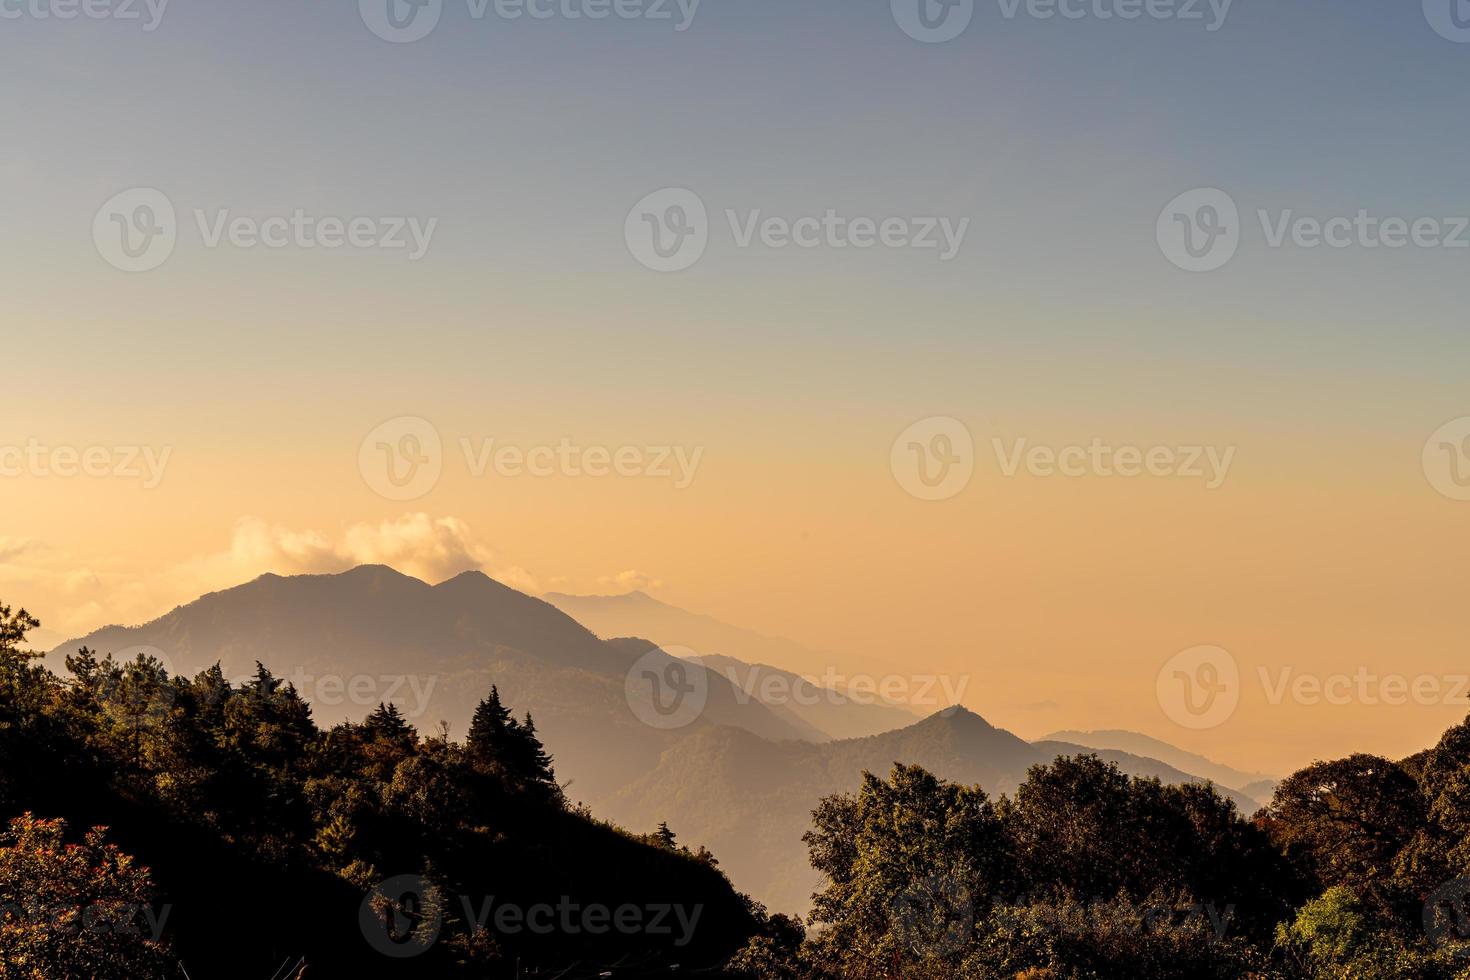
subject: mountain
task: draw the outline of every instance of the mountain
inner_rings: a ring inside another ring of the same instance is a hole
[[[379,701],[393,702],[426,734],[447,721],[454,737],[463,737],[476,703],[496,684],[507,702],[532,713],[547,746],[559,759],[558,778],[573,781],[568,795],[592,803],[652,769],[666,748],[700,726],[731,725],[770,739],[799,739],[812,733],[736,690],[723,676],[664,654],[647,640],[605,641],[550,604],[508,587],[474,571],[433,586],[383,566],[363,566],[336,575],[263,576],[247,584],[204,596],[149,623],[134,627],[111,626],[54,648],[47,664],[60,671],[64,655],[83,645],[130,660],[142,647],[165,662],[171,673],[194,674],[219,661],[229,678],[251,676],[257,661],[298,686],[320,724],[362,719]],[[697,670],[708,695],[703,711],[685,729],[667,730],[644,723],[634,712],[625,684],[636,663],[640,673]]]
[[[1278,780],[1266,774],[1241,771],[1143,734],[1124,730],[1079,731],[1069,730],[1052,733],[1039,741],[1061,741],[1098,749],[1114,749],[1159,760],[1169,765],[1238,791],[1263,806],[1270,801]]]
[[[913,724],[916,718],[908,709],[877,702],[875,698],[858,695],[846,695],[831,688],[820,686],[794,673],[763,664],[751,664],[729,656],[707,655],[689,658],[722,675],[740,691],[767,705],[794,725],[808,727],[816,734],[806,741],[857,738],[887,732]]]
[[[951,708],[896,732],[823,744],[767,742],[747,732],[728,728],[706,729],[667,750],[657,768],[606,802],[605,814],[614,820],[635,827],[665,819],[685,841],[710,847],[736,886],[779,911],[804,912],[819,879],[809,866],[801,837],[810,826],[811,812],[824,796],[857,790],[864,770],[885,776],[896,762],[920,765],[946,780],[980,785],[993,798],[1014,793],[1030,766],[1048,763],[1062,755],[1095,754],[1133,776],[1156,777],[1169,784],[1199,783],[1205,780],[1151,758],[1054,741],[1029,743],[964,708]],[[1244,811],[1254,812],[1254,801],[1224,788],[1220,791]]]
[[[881,664],[865,662],[860,656],[817,651],[785,638],[764,635],[662,602],[639,590],[625,594],[603,596],[550,593],[541,597],[603,637],[633,635],[646,637],[665,647],[676,646],[688,648],[690,656],[725,656],[752,665],[775,665],[840,690],[845,686],[835,677],[836,671],[881,673],[885,670]],[[908,725],[919,716],[910,714],[901,722]]]

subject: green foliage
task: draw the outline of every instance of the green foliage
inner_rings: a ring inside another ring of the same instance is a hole
[[[157,935],[170,910],[159,902],[148,872],[106,840],[104,828],[94,828],[79,842],[67,842],[65,821],[37,819],[26,813],[9,821],[8,831],[0,835],[0,978],[34,980],[152,980],[176,975],[176,965]]]
[[[663,849],[567,809],[532,719],[515,722],[494,691],[487,700],[491,725],[478,727],[469,746],[441,735],[423,739],[394,704],[380,704],[363,722],[319,730],[297,690],[261,665],[243,684],[231,684],[217,665],[191,678],[172,677],[146,654],[124,663],[83,648],[68,658],[70,678],[58,679],[19,648],[34,619],[0,606],[0,818],[31,811],[65,818],[76,826],[111,825],[122,849],[152,869],[152,877],[95,833],[79,845],[62,845],[63,823],[24,818],[0,844],[0,898],[82,901],[105,908],[162,897],[175,911],[159,940],[0,923],[0,980],[104,980],[182,975],[165,957],[170,950],[196,976],[269,976],[304,958],[315,977],[402,976],[491,978],[635,961],[644,974],[666,972],[672,963],[714,966],[743,946],[756,930],[757,918],[705,854]],[[701,910],[691,942],[677,947],[681,932],[639,934],[623,930],[492,935],[465,910],[496,905],[669,906]],[[387,959],[365,938],[358,911],[382,882],[404,876],[433,880],[444,898],[436,943],[410,962]]]

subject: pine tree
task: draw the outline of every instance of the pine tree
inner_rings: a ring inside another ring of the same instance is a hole
[[[517,725],[509,710],[502,704],[497,687],[493,686],[490,695],[479,703],[474,713],[467,737],[467,744],[472,754],[488,761],[498,761],[497,754],[505,743],[505,735]]]
[[[665,821],[660,823],[658,828],[653,837],[655,843],[664,848],[671,851],[676,851],[679,849],[676,836]]]
[[[379,706],[370,713],[363,723],[364,728],[370,736],[387,741],[411,744],[416,741],[417,733],[413,726],[408,723],[395,704],[380,702]]]
[[[517,763],[517,775],[528,782],[556,786],[552,757],[545,751],[543,743],[539,739],[532,716],[528,712],[518,732],[521,750]]]

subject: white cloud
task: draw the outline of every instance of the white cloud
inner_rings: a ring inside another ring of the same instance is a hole
[[[232,587],[270,572],[286,575],[336,573],[364,564],[384,564],[434,584],[468,570],[481,570],[511,587],[533,593],[540,591],[536,578],[522,567],[500,563],[494,551],[477,538],[469,526],[458,518],[412,513],[376,524],[360,523],[345,526],[336,533],[286,528],[250,516],[238,520],[226,549],[153,571],[111,564],[96,568],[30,541],[0,540],[0,600],[26,603],[45,612],[45,626],[72,637],[111,623],[134,624],[146,621],[207,592]]]

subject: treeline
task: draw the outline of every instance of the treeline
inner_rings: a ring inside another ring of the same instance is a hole
[[[35,619],[0,605],[0,979],[125,980],[245,978],[599,976],[668,976],[672,968],[715,969],[762,927],[765,913],[734,891],[708,854],[690,854],[668,830],[637,837],[568,807],[531,718],[515,719],[492,688],[462,742],[444,732],[422,735],[391,705],[380,705],[364,722],[318,729],[298,692],[261,666],[247,683],[233,685],[216,667],[191,678],[172,677],[148,655],[123,664],[83,649],[67,659],[68,676],[61,680],[20,648]]]
[[[1470,722],[1449,730],[1435,748],[1401,763],[1366,755],[1310,766],[1281,783],[1268,808],[1248,821],[1210,788],[1132,778],[1088,755],[1034,767],[1013,797],[993,801],[980,789],[949,784],[916,767],[897,766],[887,780],[867,774],[858,793],[825,799],[806,838],[813,864],[828,880],[815,900],[810,937],[797,928],[756,938],[731,964],[737,974],[760,980],[850,980],[860,978],[1011,980],[1447,980],[1470,976],[1470,749]]]
[[[645,836],[629,834],[568,806],[531,717],[516,719],[492,687],[462,742],[443,731],[422,735],[390,704],[360,722],[319,730],[299,693],[261,666],[246,684],[233,684],[216,668],[182,679],[144,655],[126,664],[79,650],[62,680],[21,650],[34,618],[0,607],[0,980],[430,977],[434,978],[723,976],[760,980],[1401,980],[1470,980],[1470,722],[1450,730],[1434,748],[1402,762],[1361,755],[1309,767],[1283,782],[1265,811],[1248,818],[1209,787],[1133,778],[1089,755],[1034,767],[1012,797],[995,798],[903,764],[819,805],[805,843],[825,883],[806,922],[767,912],[733,890],[707,851],[689,852],[666,825]]]

